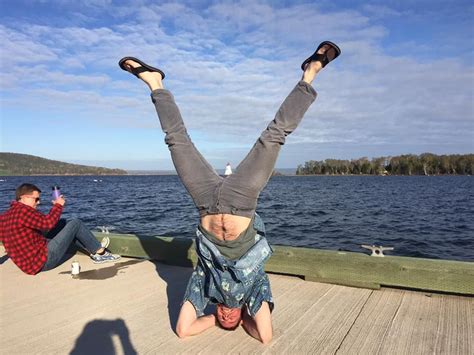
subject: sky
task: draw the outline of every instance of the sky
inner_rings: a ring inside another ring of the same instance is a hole
[[[125,56],[135,56],[167,73],[163,84],[174,94],[190,135],[200,151],[216,169],[223,169],[227,162],[237,166],[273,117],[284,99],[301,77],[300,63],[314,52],[320,42],[328,39],[338,44],[343,53],[319,74],[313,84],[319,96],[295,132],[289,136],[277,162],[277,168],[294,168],[308,160],[350,159],[430,152],[437,154],[465,154],[474,152],[474,4],[470,1],[431,0],[339,1],[335,0],[311,1],[250,1],[48,0],[0,0],[0,151],[29,154],[67,162],[133,170],[167,170],[173,168],[156,113],[145,84],[118,67],[118,60]]]

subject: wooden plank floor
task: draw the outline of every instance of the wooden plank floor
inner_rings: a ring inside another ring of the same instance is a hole
[[[308,282],[290,276],[270,275],[276,307],[274,313],[274,338],[271,344],[264,346],[250,337],[241,329],[231,332],[216,328],[189,339],[179,340],[173,332],[181,301],[191,269],[171,266],[138,259],[123,259],[117,264],[94,265],[86,255],[78,254],[60,267],[34,277],[23,274],[4,255],[4,249],[0,246],[0,304],[0,348],[2,354],[175,354],[181,353],[194,354],[376,354],[474,354],[474,298],[390,289],[371,290]],[[80,261],[82,270],[80,279],[72,279],[69,274],[72,259]]]

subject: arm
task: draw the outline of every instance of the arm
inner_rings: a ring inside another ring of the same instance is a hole
[[[195,308],[189,300],[184,302],[184,303],[180,311],[176,327],[176,333],[178,337],[183,338],[194,335],[198,334],[216,325],[216,318],[214,314],[205,315],[200,317],[197,317]]]
[[[5,214],[1,214],[0,217],[0,242],[2,242],[4,231],[3,221]]]
[[[32,208],[25,208],[23,213],[20,217],[20,223],[24,226],[32,229],[36,229],[41,231],[45,231],[51,229],[56,225],[60,218],[61,214],[63,210],[63,206],[57,203],[53,205],[53,206],[48,214],[44,215]]]
[[[243,311],[242,320],[242,325],[243,327],[249,335],[260,341],[264,344],[268,344],[272,339],[273,332],[272,327],[272,321],[270,308],[267,302],[263,301],[260,308],[254,317],[252,317],[248,314],[246,310]]]

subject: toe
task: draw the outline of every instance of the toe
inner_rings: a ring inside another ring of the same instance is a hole
[[[331,61],[335,58],[337,53],[335,48],[331,46],[330,47],[326,52],[326,55],[328,60]]]
[[[327,44],[323,45],[317,52],[318,54],[322,54],[326,53],[326,50],[327,52],[330,47],[331,49],[331,46]]]
[[[130,60],[128,60],[124,62],[124,66],[128,69],[130,69],[135,68],[140,66],[140,64],[138,64],[138,63],[134,61],[129,59]]]

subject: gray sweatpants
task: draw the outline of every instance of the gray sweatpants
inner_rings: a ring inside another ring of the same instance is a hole
[[[258,197],[271,176],[281,147],[285,142],[286,136],[296,128],[305,113],[316,97],[316,92],[312,86],[304,82],[300,81],[283,102],[274,118],[258,139],[248,154],[236,169],[234,173],[224,178],[219,176],[216,172],[195,147],[188,135],[180,113],[173,96],[168,90],[162,89],[154,90],[151,94],[162,128],[165,134],[165,141],[169,148],[173,162],[179,176],[199,211],[201,217],[210,214],[232,214],[252,218],[255,212]]]

